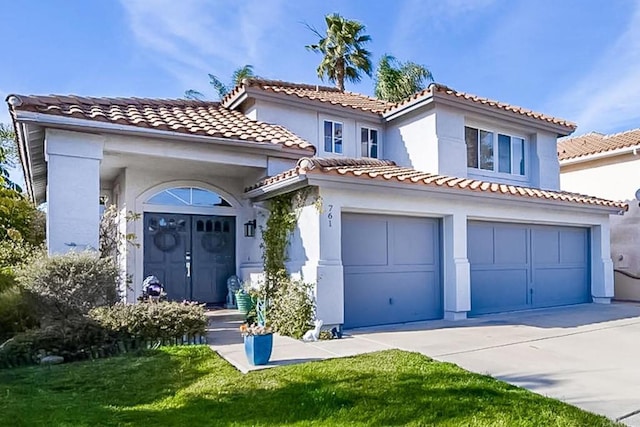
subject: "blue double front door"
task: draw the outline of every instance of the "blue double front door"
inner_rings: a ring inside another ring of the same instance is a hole
[[[178,301],[189,300],[212,304],[220,304],[225,301],[227,292],[226,281],[230,276],[235,274],[235,217],[176,214],[166,213],[144,213],[144,276],[155,275],[163,283],[169,299]]]

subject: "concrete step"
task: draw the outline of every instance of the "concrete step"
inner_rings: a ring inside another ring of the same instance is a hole
[[[207,312],[206,314],[209,318],[209,324],[215,323],[236,322],[245,322],[245,315],[239,312],[235,309],[221,309],[219,310],[212,310]]]

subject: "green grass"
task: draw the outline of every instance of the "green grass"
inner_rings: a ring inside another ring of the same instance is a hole
[[[274,368],[242,375],[206,346],[164,348],[146,357],[129,356],[50,367],[34,367],[0,371],[0,426],[135,426],[336,425],[355,425],[574,426],[604,426],[613,424],[606,419],[552,399],[546,398],[488,377],[467,372],[454,365],[437,362],[418,354],[393,350],[347,358]]]

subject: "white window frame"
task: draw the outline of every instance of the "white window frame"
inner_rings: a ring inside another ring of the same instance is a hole
[[[474,167],[468,166],[468,158],[465,157],[465,162],[469,171],[475,175],[494,176],[503,177],[508,179],[524,181],[528,180],[530,167],[529,157],[529,138],[522,134],[513,131],[487,126],[479,125],[475,123],[467,123],[465,126],[465,147],[466,145],[466,128],[471,128],[478,131],[478,168]],[[480,131],[492,133],[493,165],[493,169],[480,169]],[[511,172],[499,172],[499,135],[511,137],[510,162]],[[514,173],[514,159],[513,138],[520,138],[523,142],[524,170],[524,174]]]
[[[344,122],[335,119],[329,118],[321,118],[321,124],[320,129],[322,149],[325,153],[329,153],[337,155],[344,155],[345,149],[345,127]],[[325,123],[328,122],[332,124],[331,129],[332,129],[331,144],[331,149],[329,152],[326,148],[325,141],[326,136],[325,133]],[[340,125],[342,129],[341,142],[341,152],[336,152],[335,150],[336,140],[338,139],[335,135],[335,127],[336,123]]]
[[[357,139],[360,145],[360,156],[363,157],[374,158],[370,156],[371,152],[371,144],[370,146],[371,138],[371,131],[375,131],[377,134],[377,138],[376,147],[377,153],[376,159],[381,159],[381,132],[378,128],[366,125],[361,125],[358,132]],[[362,138],[362,131],[366,129],[369,137],[367,143],[367,151],[365,152],[362,151],[362,147],[363,143]]]

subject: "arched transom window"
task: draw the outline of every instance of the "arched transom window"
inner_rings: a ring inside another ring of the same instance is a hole
[[[232,206],[226,200],[216,193],[205,189],[194,187],[176,187],[159,192],[150,198],[146,203],[154,205],[187,206],[210,207],[218,206],[227,207]]]

